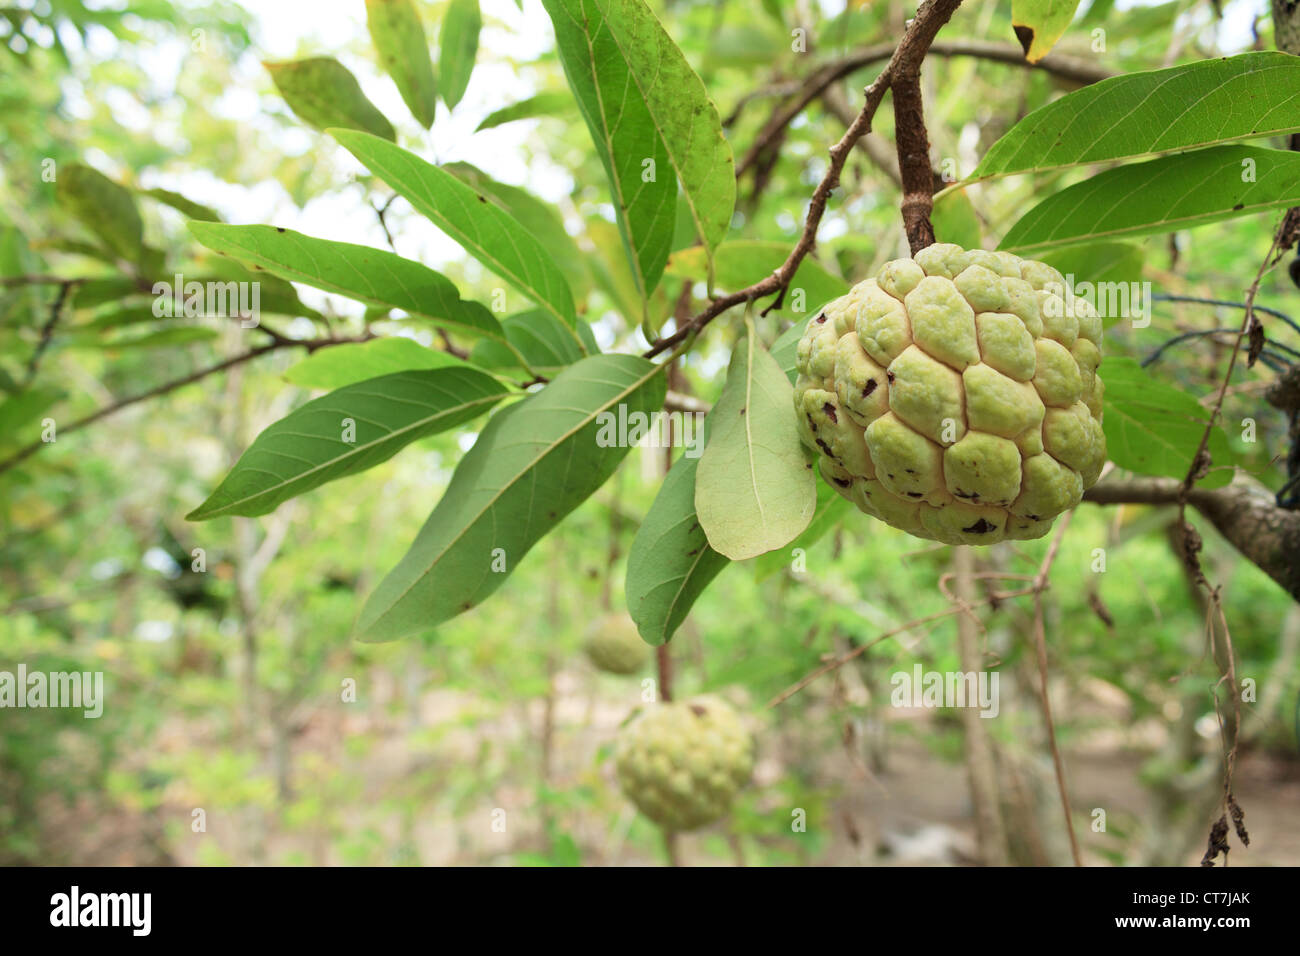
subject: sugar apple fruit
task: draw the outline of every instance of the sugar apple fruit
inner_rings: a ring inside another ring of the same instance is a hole
[[[658,703],[641,712],[620,731],[615,753],[616,773],[622,792],[649,818],[670,831],[692,830],[721,818],[728,811],[737,792],[749,781],[753,765],[753,741],[735,710],[719,698],[704,695],[684,702]]]
[[[611,614],[595,619],[588,628],[584,644],[585,653],[594,666],[603,671],[620,675],[626,675],[638,672],[645,666],[649,656],[649,647],[639,634],[633,621],[625,615]]]
[[[1009,254],[935,243],[908,259],[896,259],[815,314],[798,346],[795,403],[801,437],[820,454],[823,478],[862,511],[917,536],[954,544],[990,544],[1006,538],[1029,539],[1045,535],[1056,516],[1075,506],[1099,475],[1107,454],[1102,424],[1101,319],[1088,301],[1073,296],[1056,268]]]

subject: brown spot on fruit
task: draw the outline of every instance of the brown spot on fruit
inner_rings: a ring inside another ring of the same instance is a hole
[[[862,391],[863,397],[868,397],[875,391],[878,386],[877,382],[874,378],[868,380],[865,384]]]
[[[962,529],[964,533],[984,534],[989,532],[995,530],[995,526],[982,517],[971,526]]]
[[[823,410],[833,424],[838,424],[838,420],[834,406],[828,402],[823,404]]]

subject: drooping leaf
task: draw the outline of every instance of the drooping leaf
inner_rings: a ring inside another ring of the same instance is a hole
[[[333,480],[359,472],[387,460],[412,441],[448,429],[477,417],[505,396],[507,388],[488,375],[468,367],[449,367],[426,370],[398,372],[344,387],[307,403],[260,433],[212,495],[186,517],[194,522],[229,514],[253,516],[269,513],[282,502]]]
[[[1281,207],[1300,205],[1300,153],[1238,145],[1216,147],[1114,168],[1048,197],[1020,218],[1003,239],[1000,248],[1020,254],[1105,239],[1116,239],[1168,232]]]
[[[209,207],[192,201],[186,197],[176,192],[160,188],[155,188],[139,191],[143,194],[174,209],[193,220],[218,222],[222,221],[221,215]]]
[[[97,237],[106,251],[136,263],[142,262],[146,251],[143,240],[143,224],[131,191],[110,179],[94,168],[80,164],[67,164],[60,170],[56,188],[59,201]]]
[[[475,63],[481,27],[481,17],[478,0],[450,0],[440,31],[440,88],[445,103],[450,110],[461,100],[468,85]]]
[[[547,91],[524,99],[492,112],[476,128],[476,132],[497,127],[518,120],[545,117],[561,117],[572,114],[575,104],[571,94],[564,91]]]
[[[628,557],[625,592],[628,609],[643,639],[654,645],[666,643],[674,634],[708,584],[727,566],[730,560],[711,548],[695,513],[695,487],[699,457],[682,457],[671,468],[634,538]]]
[[[428,348],[404,336],[388,336],[361,343],[350,343],[319,349],[285,371],[284,378],[295,385],[317,389],[335,389],[402,371],[422,370],[465,365],[463,361],[443,351]]]
[[[218,252],[291,281],[297,281],[371,305],[398,308],[456,332],[505,340],[500,325],[485,306],[462,298],[451,280],[417,262],[371,247],[314,238],[291,230],[261,225],[245,226],[192,222],[189,229],[201,243]]]
[[[358,635],[367,640],[387,640],[432,627],[481,603],[502,584],[534,544],[604,483],[629,450],[605,418],[652,413],[661,407],[665,392],[663,369],[637,356],[608,354],[586,358],[564,371],[539,392],[493,416],[457,468],[449,486],[405,556],[366,602],[357,625]]]
[[[853,511],[850,502],[838,493],[827,482],[817,482],[817,503],[814,515],[807,528],[787,546],[760,555],[754,562],[756,580],[762,581],[792,564],[795,550],[806,550],[816,543],[830,530]]]
[[[790,253],[790,244],[774,241],[750,240],[735,240],[724,243],[716,250],[714,262],[716,288],[720,291],[735,292],[761,281],[782,265]],[[786,295],[785,308],[792,309],[801,303],[808,314],[849,291],[849,283],[831,273],[813,259],[805,257],[796,271]],[[665,271],[668,275],[700,281],[705,277],[707,266],[703,248],[696,246],[672,254]]]
[[[1012,23],[1015,34],[1030,63],[1037,63],[1050,51],[1070,24],[1080,0],[1012,0]]]
[[[972,175],[971,181],[1016,173],[1142,157],[1151,154],[1218,145],[1248,139],[1272,136],[1300,129],[1300,58],[1278,52],[1252,52],[1226,58],[1206,60],[1159,70],[1117,76],[1072,92],[1028,114],[990,148]]]
[[[570,288],[546,249],[509,214],[453,174],[377,137],[349,130],[337,130],[334,137],[374,173],[403,196],[422,214],[464,247],[474,257],[554,315],[572,331],[577,319]]]
[[[748,335],[735,348],[721,397],[710,415],[711,433],[697,472],[695,495],[696,511],[712,548],[734,560],[743,560],[780,547],[795,539],[808,525],[816,507],[816,479],[797,435],[791,384],[773,357]]]
[[[1118,466],[1140,474],[1182,478],[1188,473],[1210,415],[1194,397],[1162,381],[1150,370],[1129,357],[1109,357],[1103,363],[1099,372],[1105,384],[1103,427],[1106,435],[1108,456]],[[1232,465],[1232,455],[1224,431],[1216,425],[1211,434],[1208,448],[1215,466]],[[1232,479],[1232,468],[1218,467],[1198,483],[1205,488],[1223,487]]]
[[[423,24],[412,0],[366,0],[367,24],[380,63],[394,82],[405,104],[420,124],[428,130],[435,120],[437,88]]]
[[[314,57],[292,61],[264,63],[280,93],[294,113],[306,123],[322,131],[335,127],[365,131],[393,142],[397,135],[390,122],[364,94],[352,73],[334,58]]]

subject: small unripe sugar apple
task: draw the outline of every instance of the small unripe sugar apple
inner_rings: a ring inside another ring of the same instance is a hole
[[[612,614],[601,617],[592,622],[587,631],[584,643],[584,650],[592,664],[600,670],[619,675],[633,674],[641,670],[647,662],[650,650],[645,641],[641,638],[633,621],[625,615]]]
[[[692,830],[725,816],[739,790],[749,781],[753,766],[753,740],[736,712],[720,698],[705,696],[682,702],[659,703],[644,710],[620,731],[615,753],[616,773],[622,792],[649,818],[669,831]]]
[[[798,347],[795,405],[801,436],[821,457],[822,477],[862,511],[916,536],[954,544],[990,544],[1001,540],[1038,538],[1096,482],[1107,455],[1102,425],[1101,320],[1090,302],[1073,296],[1056,268],[1008,254],[935,243],[908,259],[895,260],[814,315]]]

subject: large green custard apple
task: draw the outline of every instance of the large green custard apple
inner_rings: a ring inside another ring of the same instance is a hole
[[[895,260],[814,315],[798,347],[795,405],[804,442],[820,454],[823,478],[862,511],[917,536],[954,544],[982,544],[1039,537],[1096,482],[1107,454],[1102,426],[1101,321],[1091,303],[1071,295],[1059,271],[1045,264],[1008,254],[935,243],[908,259]]]
[[[687,701],[655,704],[645,709],[620,731],[615,753],[616,772],[621,791],[648,817],[669,831],[687,831],[720,819],[728,811],[738,791],[748,782],[754,763],[753,740],[738,714],[724,701],[714,696],[702,696]]]

